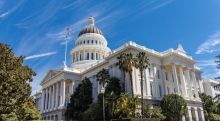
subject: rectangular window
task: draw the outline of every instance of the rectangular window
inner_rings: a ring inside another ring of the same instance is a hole
[[[172,73],[172,80],[174,83],[174,77]]]
[[[161,71],[157,70],[157,78],[160,79],[160,72]]]
[[[153,92],[152,83],[150,83],[150,88],[151,94],[153,97]]]
[[[96,60],[98,60],[98,53],[96,53]]]
[[[159,86],[159,92],[160,98],[162,95],[162,90],[160,84]]]
[[[148,73],[150,77],[151,75],[151,70],[152,69],[148,68]]]
[[[168,82],[168,74],[169,73],[165,72],[165,78]]]
[[[170,90],[168,86],[167,89],[168,94],[170,94]]]
[[[87,53],[87,60],[89,60],[89,53]]]
[[[91,53],[91,59],[94,60],[94,53]]]

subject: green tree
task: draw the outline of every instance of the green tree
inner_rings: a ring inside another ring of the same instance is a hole
[[[32,69],[27,66],[23,65],[24,57],[22,56],[16,57],[13,52],[13,50],[7,45],[0,43],[0,95],[0,120],[5,120],[3,121],[12,120],[32,120],[39,119],[40,115],[38,111],[34,105],[34,103],[32,100],[31,93],[31,89],[30,82],[32,82],[33,78],[36,74],[35,73]],[[23,111],[25,112],[20,112]]]
[[[134,97],[133,88],[133,83],[132,74],[134,63],[134,59],[132,53],[122,53],[118,58],[118,63],[116,64],[120,66],[118,67],[122,70],[124,71],[122,72],[128,72],[130,81],[131,91],[131,95],[132,99]]]
[[[98,72],[96,76],[97,80],[102,87],[104,88],[107,83],[109,82],[110,76],[108,70],[103,68],[102,70]]]
[[[119,68],[123,73],[123,77],[122,88],[124,92],[125,90],[125,79],[126,73],[124,72],[128,72],[125,70],[127,69],[125,63],[124,64],[125,53],[123,53],[117,57],[118,61],[116,64],[116,65],[120,67]]]
[[[211,121],[216,121],[217,119],[220,120],[220,116],[218,114],[219,110],[218,106],[219,108],[219,104],[218,102],[213,100],[213,98],[209,95],[204,94],[206,93],[199,93],[199,96],[201,99],[204,111],[205,119]]]
[[[74,94],[71,95],[70,102],[67,106],[67,109],[65,114],[68,120],[69,119],[74,119],[78,120],[83,118],[83,112],[87,110],[88,109],[90,104],[91,104],[93,99],[92,98],[92,84],[88,78],[85,78],[77,87],[74,93]]]
[[[106,104],[107,114],[106,112],[107,116],[106,115],[107,119],[113,119],[114,117],[114,111],[116,102],[120,95],[122,91],[121,85],[120,84],[120,80],[118,78],[114,77],[112,77],[107,85],[105,91],[105,98],[106,96],[105,100],[107,101],[105,101],[107,105]]]
[[[171,94],[164,96],[161,102],[161,106],[162,112],[167,118],[170,121],[176,120],[180,120],[180,117],[183,117],[181,116],[186,115],[187,111],[187,106],[186,108],[187,104],[186,101],[180,96],[176,94]]]
[[[122,94],[121,95],[117,101],[116,103],[116,107],[114,111],[114,115],[118,118],[135,118],[135,111],[137,107],[139,104],[138,98],[137,97],[135,98],[128,98],[126,95]]]
[[[142,114],[143,118],[151,118],[149,119],[153,118],[161,120],[160,121],[165,119],[166,118],[162,113],[162,112],[161,108],[157,107],[153,107],[152,105],[146,104],[144,105],[143,116]]]
[[[90,104],[88,109],[83,113],[83,120],[86,121],[99,121],[100,120],[101,121],[102,119],[102,115],[99,114],[102,114],[102,109],[101,104],[97,103],[93,103],[91,104]]]
[[[138,70],[139,69],[140,74],[141,78],[141,85],[140,83],[141,87],[141,112],[142,112],[141,114],[143,115],[144,106],[143,91],[143,74],[145,70],[149,65],[149,60],[145,52],[139,52],[136,56],[135,60],[134,58],[135,62],[134,60],[135,64],[135,66]]]

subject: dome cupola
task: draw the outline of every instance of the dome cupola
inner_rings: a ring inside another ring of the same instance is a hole
[[[81,30],[78,36],[78,37],[84,34],[89,33],[94,33],[98,34],[103,35],[102,32],[99,28],[95,27],[94,23],[95,21],[93,17],[90,17],[89,20],[89,26],[86,27]]]
[[[73,68],[76,68],[81,71],[85,70],[85,69],[90,67],[95,64],[99,61],[103,59],[108,56],[111,51],[107,46],[107,41],[103,35],[102,31],[95,26],[95,21],[93,17],[91,17],[88,19],[88,23],[89,25],[83,28],[79,33],[77,40],[75,41],[75,45],[76,47],[72,49],[71,53],[72,59],[72,64]]]

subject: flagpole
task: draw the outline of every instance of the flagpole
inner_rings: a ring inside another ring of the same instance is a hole
[[[65,40],[65,47],[64,58],[63,69],[66,69],[67,68],[66,64],[67,54],[67,46],[68,48],[67,43],[68,38],[70,35],[70,28],[67,28],[66,31],[65,35],[66,33]]]

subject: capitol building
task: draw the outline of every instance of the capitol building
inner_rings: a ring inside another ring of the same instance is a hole
[[[93,17],[90,17],[88,21],[88,26],[84,27],[80,32],[77,39],[75,41],[75,47],[70,51],[71,61],[71,65],[69,68],[64,64],[60,70],[49,70],[41,82],[42,89],[40,93],[36,94],[38,97],[38,106],[40,109],[42,115],[42,119],[53,120],[65,120],[65,110],[70,98],[78,84],[86,77],[88,77],[92,83],[93,87],[92,92],[94,101],[97,101],[97,96],[101,91],[101,87],[96,80],[96,74],[104,68],[109,70],[109,75],[112,77],[116,77],[121,80],[124,78],[123,73],[116,64],[118,61],[117,57],[121,54],[128,52],[134,55],[141,51],[146,53],[149,59],[150,66],[144,71],[144,93],[143,93],[145,102],[155,105],[162,99],[164,95],[171,94],[180,94],[187,102],[187,107],[188,111],[187,115],[182,117],[182,121],[205,121],[201,99],[199,97],[199,92],[202,92],[203,88],[203,80],[201,76],[202,71],[196,66],[196,62],[188,54],[180,43],[175,49],[169,49],[163,52],[159,52],[137,44],[135,42],[129,41],[113,51],[108,46],[108,42],[100,29],[95,26],[95,21]],[[141,95],[140,80],[140,74],[138,69],[133,68],[132,75],[134,96]],[[131,94],[131,89],[130,82],[125,82],[126,89],[126,93]],[[125,80],[129,80],[128,74],[125,75]]]

